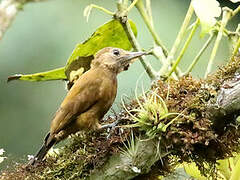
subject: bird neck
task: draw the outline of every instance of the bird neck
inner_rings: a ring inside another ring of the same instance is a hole
[[[98,75],[102,77],[103,79],[107,80],[107,79],[111,81],[115,84],[117,81],[117,72],[112,70],[111,68],[104,66],[99,66],[94,69],[96,70]]]
[[[112,64],[106,64],[105,63],[96,65],[95,64],[91,66],[91,69],[99,69],[110,75],[112,75],[117,76],[118,72],[118,67],[117,69],[116,65]]]

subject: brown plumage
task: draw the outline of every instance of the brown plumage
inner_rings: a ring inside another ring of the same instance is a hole
[[[51,124],[50,131],[45,138],[44,144],[35,157],[28,164],[33,165],[41,161],[45,156],[50,148],[55,144],[69,136],[69,135],[81,130],[94,130],[101,129],[102,126],[99,124],[99,120],[105,115],[112,105],[115,99],[117,91],[117,74],[124,70],[128,69],[129,63],[134,59],[145,54],[142,52],[130,52],[117,48],[108,47],[102,49],[96,54],[94,59],[91,64],[91,68],[78,79],[74,84],[63,101],[55,116],[52,120]]]

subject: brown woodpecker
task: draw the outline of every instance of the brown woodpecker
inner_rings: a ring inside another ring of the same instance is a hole
[[[67,94],[60,107],[57,111],[51,123],[50,131],[45,138],[44,144],[34,158],[30,159],[29,165],[33,165],[41,162],[51,147],[67,137],[71,134],[75,133],[81,130],[97,130],[104,127],[99,124],[99,120],[101,120],[111,107],[115,99],[117,91],[117,74],[127,69],[132,60],[145,54],[144,52],[131,52],[123,50],[119,48],[106,47],[97,52],[91,64],[91,68],[78,79]]]

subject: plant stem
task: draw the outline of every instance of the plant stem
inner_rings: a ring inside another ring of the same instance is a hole
[[[240,51],[240,24],[238,24],[238,28],[237,26],[235,33],[238,34],[238,38],[237,43],[236,43],[233,51],[232,54],[231,58],[233,58],[236,54],[237,56],[238,51]]]
[[[127,12],[129,12],[135,5],[138,1],[139,0],[134,0],[127,9]]]
[[[199,25],[200,21],[199,18],[198,18],[195,23],[195,24],[192,29],[190,33],[188,38],[185,43],[176,61],[173,65],[171,69],[167,75],[167,77],[168,79],[171,75],[173,73],[180,62],[182,58],[190,43],[194,34],[195,34],[196,30]]]
[[[176,39],[170,52],[167,58],[167,62],[164,64],[160,70],[160,76],[161,76],[165,75],[168,70],[169,67],[171,63],[174,58],[176,52],[180,44],[180,43],[184,36],[184,32],[185,32],[190,21],[193,14],[194,10],[191,4],[190,2],[190,4],[184,20],[179,32]]]
[[[165,56],[167,57],[168,56],[168,52],[167,48],[163,45],[161,41],[152,24],[154,23],[151,23],[151,19],[148,14],[147,14],[143,4],[142,0],[138,0],[137,4],[136,2],[136,7],[141,15],[151,34],[156,44],[162,48]]]
[[[192,70],[200,58],[201,56],[205,51],[214,38],[216,34],[214,33],[212,33],[209,37],[208,39],[203,46],[199,52],[196,56],[191,64],[187,70],[184,74],[184,75],[188,75]]]
[[[210,57],[207,68],[206,72],[204,77],[206,78],[211,71],[213,63],[213,61],[216,55],[218,47],[219,47],[220,42],[222,38],[224,29],[228,21],[231,16],[231,10],[228,8],[224,7],[223,10],[223,15],[220,28],[218,34],[212,51]]]
[[[119,0],[119,1],[117,5],[118,10],[115,15],[114,18],[118,20],[121,24],[132,46],[134,50],[139,51],[141,51],[142,50],[138,42],[137,41],[135,36],[128,21],[127,16],[128,11],[127,10],[127,6],[125,6],[124,2],[121,1],[123,0]],[[153,69],[149,63],[145,62],[145,58],[146,57],[143,56],[139,57],[140,61],[143,66],[149,77],[152,81],[156,79],[156,77],[155,73]],[[126,1],[129,2],[126,0],[124,0],[126,4]]]
[[[153,28],[153,20],[152,13],[151,4],[151,0],[146,0],[146,11],[150,20],[150,22]]]
[[[138,0],[137,5],[136,3],[136,8],[137,8],[145,23],[153,38],[155,43],[162,48],[164,56],[167,57],[169,52],[168,52],[167,48],[163,45],[159,37],[154,28],[152,15],[151,6],[151,2],[150,0],[146,0],[146,3],[147,11],[144,7],[142,0]],[[180,77],[181,71],[179,68],[176,68],[175,72],[177,77]],[[169,64],[172,65],[172,64],[173,63]],[[165,63],[164,61],[163,64]],[[157,57],[156,55],[155,57]]]
[[[139,51],[141,51],[141,48],[135,37],[130,25],[128,21],[129,20],[123,20],[123,18],[120,18],[120,22],[122,25],[128,37],[128,38],[132,45],[134,50]],[[140,61],[144,68],[151,80],[155,80],[156,78],[156,76],[154,72],[153,73],[153,69],[150,64],[145,62],[145,58],[146,57],[142,56],[138,59],[140,59]]]
[[[114,14],[114,13],[100,6],[93,4],[88,5],[93,8],[95,8],[104,12],[109,15],[113,16]]]
[[[232,12],[230,19],[240,12],[240,5],[233,11]]]
[[[233,55],[232,56],[238,55],[236,54],[238,53],[240,46],[240,36],[235,47],[233,51]]]
[[[125,8],[128,6],[128,0],[123,0],[123,3],[122,3]],[[122,0],[120,0],[120,1],[121,1]]]

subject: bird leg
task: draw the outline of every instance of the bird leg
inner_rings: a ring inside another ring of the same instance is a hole
[[[102,125],[100,129],[114,128],[115,128],[118,123],[119,123],[119,120],[116,120],[116,121],[110,124]]]
[[[114,130],[116,126],[120,121],[121,120],[116,120],[116,121],[110,124],[103,125],[101,126],[101,130],[111,128],[109,132],[109,133],[106,138],[109,139],[114,131]]]

